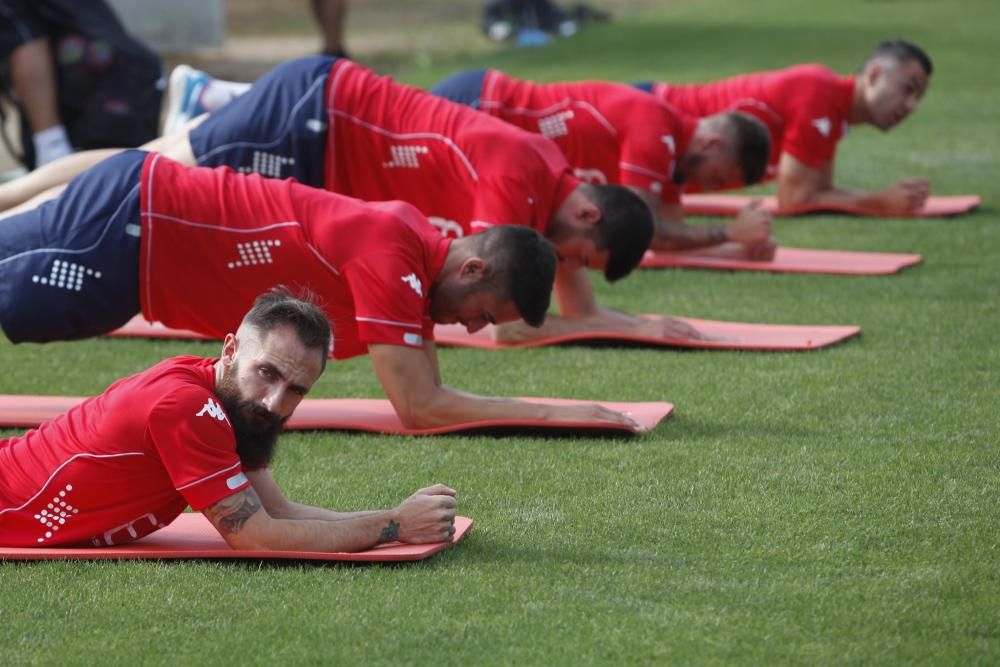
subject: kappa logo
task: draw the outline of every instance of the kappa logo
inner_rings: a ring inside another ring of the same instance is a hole
[[[672,135],[663,135],[660,140],[667,146],[669,150],[672,154],[676,153],[676,146],[674,138]]]
[[[821,134],[825,137],[830,136],[831,126],[831,121],[825,117],[813,119],[812,124],[817,130]]]
[[[219,421],[225,421],[228,423],[228,418],[222,407],[211,398],[209,398],[206,403],[196,415],[196,418],[207,414],[207,415]]]
[[[409,274],[401,277],[402,282],[407,284],[421,297],[423,296],[422,291],[422,283],[413,272]]]
[[[438,229],[441,234],[445,237],[462,238],[464,235],[464,230],[461,224],[455,221],[436,216],[428,216],[429,222]]]

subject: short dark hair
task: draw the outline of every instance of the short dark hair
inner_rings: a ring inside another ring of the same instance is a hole
[[[613,282],[626,276],[637,266],[652,242],[654,231],[653,214],[645,202],[635,193],[626,187],[617,185],[599,185],[589,184],[586,191],[591,201],[600,209],[601,218],[595,227],[597,248],[610,252],[604,273],[607,281]]]
[[[902,39],[882,41],[864,62],[859,71],[863,71],[872,61],[887,57],[901,63],[913,60],[918,62],[929,77],[933,71],[933,63],[925,51],[917,45]]]
[[[760,181],[765,176],[771,149],[771,139],[769,131],[762,121],[748,114],[740,112],[729,112],[724,114],[727,128],[726,132],[730,139],[734,153],[739,163],[744,185],[751,185]]]
[[[324,370],[328,354],[332,351],[331,346],[332,333],[330,322],[318,303],[318,297],[310,290],[302,288],[295,292],[283,285],[278,285],[257,297],[253,306],[244,318],[243,322],[252,326],[264,333],[268,333],[281,326],[289,326],[293,328],[300,341],[306,348],[320,350],[322,357],[322,366]]]
[[[534,229],[525,226],[504,225],[493,227],[472,237],[477,242],[476,249],[487,262],[486,284],[498,287],[498,298],[511,299],[522,319],[532,327],[540,327],[544,322],[550,303],[557,265],[557,255],[554,246]]]

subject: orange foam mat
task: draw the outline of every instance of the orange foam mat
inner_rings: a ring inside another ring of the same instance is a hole
[[[509,349],[571,343],[588,343],[613,342],[660,347],[760,351],[796,351],[816,349],[829,346],[859,334],[861,330],[859,326],[815,325],[783,325],[755,324],[684,318],[677,318],[712,339],[707,340],[642,336],[613,331],[582,332],[549,337],[544,339],[514,344],[500,344],[494,341],[492,327],[487,327],[471,335],[460,325],[438,325],[435,329],[435,339],[439,345],[485,349]],[[659,318],[655,315],[643,315],[648,318]]]
[[[492,431],[521,431],[560,432],[584,435],[592,435],[610,432],[633,434],[652,429],[672,413],[674,405],[664,402],[639,402],[635,403],[596,401],[610,409],[627,413],[641,428],[594,421],[552,421],[525,419],[492,419],[471,421],[424,429],[408,429],[403,426],[389,401],[385,399],[304,399],[286,425],[289,430],[334,430],[357,431],[404,435],[428,435],[467,432]],[[0,395],[0,426],[31,428],[56,417],[86,399],[79,397]],[[529,397],[524,400],[553,405],[575,405],[590,404],[594,401]]]
[[[904,268],[921,262],[923,258],[918,254],[897,254],[803,249],[779,247],[771,261],[756,261],[705,256],[691,254],[648,251],[639,266],[643,268],[692,268],[726,270],[743,270],[782,273],[812,273],[842,275],[884,275],[898,272]]]
[[[935,196],[929,197],[924,206],[919,210],[907,215],[887,215],[881,212],[855,206],[841,205],[822,205],[810,204],[779,211],[776,198],[772,196],[757,196],[722,194],[691,194],[682,196],[682,206],[686,215],[734,216],[754,200],[760,200],[763,208],[781,216],[790,216],[814,213],[843,213],[868,217],[948,217],[960,215],[970,212],[981,204],[981,198],[977,195]]]
[[[109,547],[44,547],[38,548],[0,547],[0,560],[70,560],[125,559],[244,559],[263,560],[280,559],[359,562],[393,562],[422,560],[450,547],[465,537],[472,528],[473,522],[470,518],[461,516],[455,517],[455,533],[452,541],[426,544],[386,543],[365,551],[351,553],[345,552],[259,551],[231,549],[211,523],[201,513],[184,513],[168,526],[131,543]]]

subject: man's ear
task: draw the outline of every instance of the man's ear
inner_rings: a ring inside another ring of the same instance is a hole
[[[229,366],[234,362],[239,346],[237,338],[234,334],[230,333],[225,336],[221,357],[221,360],[225,366]]]
[[[459,277],[465,279],[471,279],[478,280],[484,274],[487,267],[487,261],[477,256],[466,259],[461,265],[459,271]]]
[[[864,73],[865,82],[870,87],[874,86],[877,81],[884,71],[883,64],[876,60],[869,64]]]

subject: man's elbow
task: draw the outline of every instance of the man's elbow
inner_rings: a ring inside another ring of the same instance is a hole
[[[813,188],[791,186],[793,187],[779,187],[777,191],[777,197],[779,208],[785,210],[803,206],[812,202],[816,197],[818,190]]]
[[[418,395],[393,402],[393,406],[400,421],[405,428],[415,430],[431,428],[442,425],[443,422],[435,406],[435,402],[419,395],[425,392],[414,392]]]

